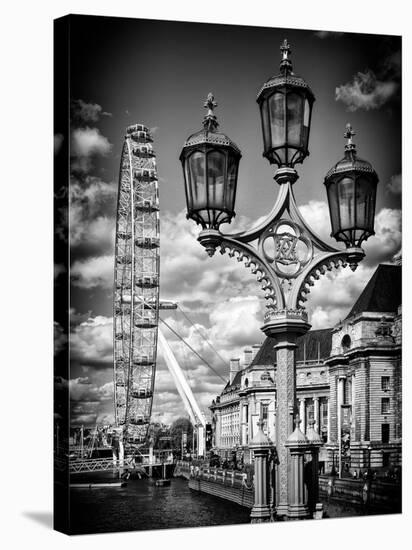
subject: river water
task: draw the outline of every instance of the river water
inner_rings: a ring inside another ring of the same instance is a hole
[[[130,479],[126,487],[83,489],[71,489],[70,494],[71,524],[71,534],[103,533],[107,532],[205,526],[250,523],[250,510],[234,503],[204,494],[189,490],[187,480],[174,478],[169,487],[155,487],[153,479]]]

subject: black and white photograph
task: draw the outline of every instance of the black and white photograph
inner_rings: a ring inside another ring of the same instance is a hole
[[[54,21],[54,179],[55,190],[54,283],[54,402],[55,528],[69,534],[83,534],[264,523],[395,514],[402,512],[402,259],[401,36],[79,15],[70,15]]]

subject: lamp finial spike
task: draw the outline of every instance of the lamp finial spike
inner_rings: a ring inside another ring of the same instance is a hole
[[[280,48],[282,55],[282,59],[280,64],[280,68],[282,72],[289,73],[293,72],[292,71],[292,64],[290,58],[289,60],[289,56],[291,53],[291,49],[287,39],[285,38],[282,43],[280,47]]]
[[[346,130],[344,134],[344,138],[347,139],[347,143],[345,145],[345,149],[349,151],[354,150],[356,150],[356,145],[354,144],[352,139],[356,134],[353,130],[353,129],[350,123],[346,123]]]
[[[216,114],[215,116],[214,109],[219,105],[215,100],[213,93],[209,92],[207,96],[206,102],[204,103],[204,107],[209,110],[204,118],[203,124],[206,130],[210,131],[214,131],[218,128],[218,124]]]

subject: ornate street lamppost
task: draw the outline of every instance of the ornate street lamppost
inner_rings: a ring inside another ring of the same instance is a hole
[[[332,269],[349,265],[353,271],[365,255],[360,245],[372,234],[376,193],[377,176],[370,164],[357,158],[352,129],[348,126],[345,135],[347,141],[344,158],[329,171],[325,179],[332,224],[332,236],[346,244],[346,250],[339,250],[323,242],[306,223],[299,211],[293,194],[293,185],[299,177],[294,167],[309,155],[308,147],[312,109],[315,97],[304,79],[294,74],[289,56],[290,48],[285,39],[281,47],[282,57],[279,74],[271,78],[264,84],[257,97],[261,115],[264,150],[263,156],[278,167],[273,178],[279,185],[279,194],[271,212],[263,222],[247,231],[234,234],[224,234],[218,229],[222,223],[232,221],[234,211],[240,150],[226,135],[219,132],[214,110],[216,104],[211,93],[205,105],[208,109],[201,131],[190,136],[184,146],[180,156],[184,173],[188,216],[202,226],[198,239],[211,257],[219,247],[221,254],[228,253],[255,273],[264,291],[267,302],[262,331],[272,339],[276,351],[277,379],[276,445],[279,459],[277,481],[278,489],[277,516],[288,516],[290,510],[289,477],[295,475],[289,467],[290,453],[285,443],[294,429],[293,417],[296,411],[295,364],[296,339],[310,329],[304,305],[313,282]],[[295,488],[299,480],[292,480]]]

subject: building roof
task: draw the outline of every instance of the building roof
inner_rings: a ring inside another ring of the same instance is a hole
[[[297,339],[296,361],[310,361],[321,360],[329,357],[331,349],[331,341],[332,329],[327,329],[313,330],[308,332]],[[276,353],[274,349],[274,344],[272,338],[266,338],[258,353],[250,365],[274,365],[276,362]]]
[[[380,264],[366,286],[356,302],[347,316],[346,319],[364,312],[397,312],[398,307],[402,301],[402,270],[401,266]]]
[[[230,381],[228,381],[222,392],[223,393],[229,391],[230,391],[230,389],[236,387],[234,386],[239,386],[240,388],[241,380],[241,370],[239,370],[235,375],[235,376],[231,384],[230,385]]]

